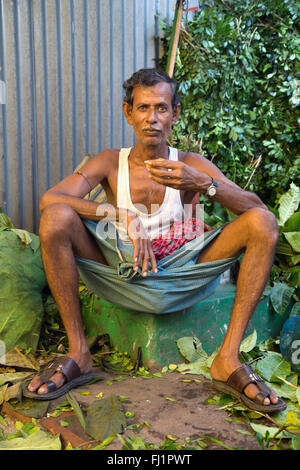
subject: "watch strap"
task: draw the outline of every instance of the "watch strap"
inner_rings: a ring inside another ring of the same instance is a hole
[[[206,192],[206,195],[209,195],[209,191],[212,187],[213,188],[217,189],[218,185],[218,183],[212,176],[211,179],[212,181]]]

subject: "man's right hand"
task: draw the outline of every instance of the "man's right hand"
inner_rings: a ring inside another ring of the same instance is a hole
[[[157,272],[157,268],[156,259],[154,254],[152,248],[151,242],[146,233],[141,221],[137,215],[130,211],[126,211],[125,218],[123,221],[125,227],[126,227],[128,235],[131,240],[133,244],[134,250],[133,254],[134,264],[134,270],[136,271],[141,264],[142,268],[142,274],[145,278],[148,272],[149,266],[149,261],[151,264],[153,272]]]

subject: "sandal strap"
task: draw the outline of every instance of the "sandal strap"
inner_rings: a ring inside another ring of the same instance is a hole
[[[241,393],[243,392],[246,386],[252,383],[256,385],[260,390],[259,394],[261,393],[265,395],[265,397],[269,396],[270,390],[265,384],[260,376],[254,372],[252,368],[248,365],[244,365],[234,371],[227,380],[227,384],[232,387],[233,387]]]
[[[258,404],[259,404],[263,405],[264,403],[265,398],[269,398],[269,396],[262,392],[258,392],[254,399],[254,401]]]
[[[47,385],[48,391],[48,393],[50,393],[56,390],[57,388],[56,384],[52,381],[48,380],[50,381],[45,382],[45,385]]]
[[[55,362],[48,366],[40,377],[41,383],[45,383],[49,381],[49,379],[53,376],[55,372],[60,372],[64,374],[68,382],[81,375],[80,368],[74,360],[70,358],[65,356],[65,357],[58,358]]]

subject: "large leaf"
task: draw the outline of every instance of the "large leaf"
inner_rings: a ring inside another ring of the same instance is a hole
[[[86,427],[86,432],[92,437],[97,440],[103,441],[109,437],[123,432],[126,425],[126,419],[120,402],[115,395],[112,395],[105,399],[95,401],[87,408]]]
[[[41,430],[39,430],[23,438],[20,437],[2,441],[0,443],[0,450],[61,450],[62,447],[59,435],[55,436]]]
[[[290,313],[289,317],[296,316],[300,315],[300,301],[298,302],[296,302],[293,306]]]
[[[269,382],[277,382],[282,383],[282,381],[279,377],[285,378],[291,374],[291,367],[290,363],[284,360],[280,354],[272,352],[269,352],[267,356],[258,362],[256,366],[256,370],[263,378]]]
[[[300,231],[300,211],[299,211],[295,213],[287,220],[287,221],[284,226],[283,231],[284,232],[289,232]]]
[[[14,383],[23,380],[30,375],[31,375],[31,372],[11,372],[9,373],[4,373],[0,374],[0,386],[1,386],[6,383]]]
[[[9,218],[5,213],[4,214],[0,208],[0,231],[3,230],[9,229],[13,229],[14,227]]]
[[[211,379],[210,370],[209,365],[208,367],[207,361],[200,360],[187,364],[179,364],[175,370],[183,374],[203,375],[206,379]]]
[[[3,364],[7,366],[13,366],[21,368],[39,371],[40,368],[38,363],[32,354],[24,354],[20,348],[16,346],[15,348],[10,351],[6,352],[5,356],[0,357],[0,364]]]
[[[298,208],[300,201],[300,188],[293,183],[291,183],[289,191],[281,196],[279,200],[279,225],[283,226],[286,222],[294,213]]]
[[[79,404],[74,396],[71,392],[68,392],[66,395],[67,400],[68,400],[77,416],[78,419],[82,427],[83,427],[84,430],[86,427],[85,419]]]
[[[196,337],[183,337],[177,340],[177,346],[182,356],[190,362],[194,362],[203,359],[201,360],[206,360],[208,356],[207,355],[203,348],[200,340]]]
[[[285,283],[277,283],[272,289],[270,297],[271,302],[274,309],[278,314],[283,315],[285,312],[291,300],[292,295],[295,289],[289,286]]]
[[[30,348],[34,354],[38,343],[41,324],[44,312],[42,296],[42,292],[47,283],[40,252],[38,247],[39,239],[36,235],[31,234],[32,241],[34,242],[34,250],[29,246],[20,242],[16,233],[11,230],[0,231],[0,280],[0,340],[5,344],[6,352],[10,351],[16,346],[26,349]]]
[[[250,335],[243,340],[240,347],[240,351],[245,353],[249,352],[256,346],[257,338],[257,333],[255,329]]]
[[[284,232],[284,235],[287,240],[295,252],[296,252],[300,253],[300,231],[298,232]]]
[[[250,422],[250,425],[255,432],[261,434],[264,438],[265,436],[266,438],[267,432],[270,438],[274,438],[276,434],[276,438],[278,438],[278,439],[286,437],[287,438],[292,437],[292,435],[286,431],[282,430],[279,434],[278,432],[278,428],[276,427],[272,427],[261,424],[253,423],[255,422]]]
[[[45,400],[39,400],[26,398],[22,397],[22,401],[20,402],[14,403],[10,403],[10,406],[15,410],[22,414],[22,415],[27,416],[38,419],[38,418],[42,418],[45,414],[48,408],[50,402]]]

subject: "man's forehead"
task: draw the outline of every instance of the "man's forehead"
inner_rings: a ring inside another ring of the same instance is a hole
[[[160,82],[155,85],[151,86],[144,86],[140,85],[136,86],[133,90],[133,102],[135,103],[140,102],[144,102],[153,100],[157,100],[161,102],[167,102],[172,103],[172,89],[169,83],[165,82]]]

